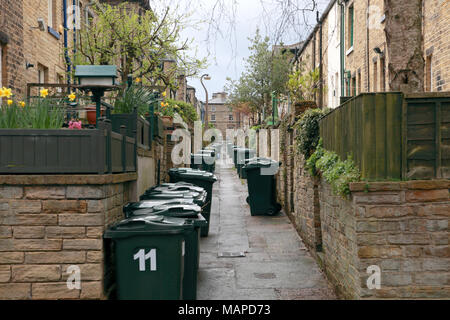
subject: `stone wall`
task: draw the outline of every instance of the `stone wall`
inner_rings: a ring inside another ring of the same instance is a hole
[[[0,299],[105,299],[107,290],[104,275],[108,273],[104,260],[105,249],[102,237],[105,228],[123,218],[122,206],[130,200],[137,174],[119,174],[117,175],[86,175],[64,176],[46,175],[32,176],[0,176]],[[66,283],[68,277],[67,268],[72,265],[78,266],[81,271],[81,290],[69,290]]]
[[[319,187],[320,209],[323,242],[324,266],[329,278],[335,285],[341,295],[347,298],[378,299],[393,298],[398,299],[421,298],[450,298],[450,256],[448,230],[448,223],[450,215],[450,199],[449,194],[450,180],[428,181],[357,183],[351,185],[352,194],[349,200],[333,195],[328,184],[322,180]],[[376,264],[381,270],[381,288],[377,290],[369,290],[366,283],[368,278],[367,267]]]

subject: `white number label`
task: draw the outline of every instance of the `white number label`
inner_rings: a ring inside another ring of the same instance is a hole
[[[146,249],[140,249],[134,256],[134,260],[139,260],[139,271],[144,272],[146,271],[146,261],[150,259],[150,271],[155,271],[157,270],[156,263],[156,249],[151,249],[146,255],[145,250]]]

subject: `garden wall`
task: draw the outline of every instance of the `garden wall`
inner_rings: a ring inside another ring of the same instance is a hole
[[[0,299],[104,299],[108,291],[108,271],[105,267],[105,247],[102,237],[106,228],[123,218],[122,208],[135,194],[136,173],[111,175],[56,175],[22,176],[14,175],[0,176]],[[81,273],[81,290],[69,290],[66,283],[68,277],[67,268],[72,265],[79,266]]]
[[[351,185],[352,194],[349,200],[333,195],[330,186],[322,180],[319,187],[321,227],[322,227],[324,265],[326,273],[341,295],[347,298],[382,298],[408,299],[413,298],[450,298],[450,255],[448,225],[450,214],[450,198],[449,193],[450,181],[446,180],[395,182],[355,183]],[[367,266],[375,265],[381,268],[381,289],[368,290],[366,282],[368,277]]]

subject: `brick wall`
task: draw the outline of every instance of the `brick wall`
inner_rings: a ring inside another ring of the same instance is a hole
[[[448,233],[448,225],[450,214],[449,180],[442,181],[423,181],[372,183],[368,186],[364,183],[356,183],[351,186],[352,194],[350,201],[333,195],[328,184],[322,181],[319,190],[324,259],[324,264],[327,275],[345,298],[373,298],[377,299],[394,298],[398,299],[421,298],[450,298],[450,255]],[[368,290],[366,284],[368,276],[366,270],[369,265],[378,265],[381,269],[381,290]]]
[[[0,43],[2,51],[2,67],[1,82],[2,86],[12,88],[14,92],[20,94],[24,93],[24,81],[23,77],[24,63],[24,55],[23,50],[24,44],[24,40],[22,36],[24,26],[23,15],[23,1],[14,1],[0,0]]]
[[[104,299],[104,256],[105,250],[102,238],[105,228],[123,218],[122,206],[129,201],[133,188],[133,183],[136,179],[136,174],[123,174],[119,175],[85,176],[0,176],[0,299]],[[66,283],[68,277],[67,268],[72,265],[78,266],[81,271],[81,290],[68,290]]]
[[[425,59],[430,59],[427,63],[431,62],[431,69],[425,70],[426,76],[431,77],[431,89],[426,85],[426,91],[450,91],[450,48],[448,45],[450,42],[450,1],[437,0],[423,1],[423,8],[424,52]],[[431,70],[431,74],[429,74],[428,70]]]

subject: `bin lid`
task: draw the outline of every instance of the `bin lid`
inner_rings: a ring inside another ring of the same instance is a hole
[[[181,190],[179,191],[186,190],[195,191],[200,193],[206,190],[203,188],[190,183],[184,182],[178,182],[176,183],[163,183],[156,187],[153,188],[166,188],[170,190],[176,191]]]
[[[157,206],[164,205],[171,205],[190,204],[194,204],[194,199],[191,198],[187,199],[182,198],[184,199],[160,199],[142,200],[138,202],[131,202],[127,204],[123,207],[123,212],[126,214],[133,211],[142,209],[153,208]]]
[[[279,167],[281,164],[281,162],[278,162],[274,160],[265,158],[253,158],[255,159],[251,159],[243,168],[244,170],[248,170],[260,168],[268,168],[272,166],[272,165],[276,165]]]
[[[145,206],[132,211],[127,214],[128,217],[135,217],[151,215],[157,215],[169,217],[180,218],[192,220],[196,227],[200,226],[204,226],[206,221],[201,214],[202,210],[198,205],[192,204],[180,203],[178,204],[172,203],[168,204],[156,205],[154,206],[145,208]]]
[[[180,192],[176,191],[172,191],[166,190],[168,191],[154,191],[146,192],[145,194],[141,196],[141,200],[166,199],[192,199],[198,202],[202,202],[202,203],[206,202],[207,194],[204,190],[202,193],[191,191],[182,191]]]
[[[217,181],[217,178],[213,173],[205,171],[195,169],[185,168],[174,168],[169,170],[169,174],[190,179],[194,179],[208,181],[213,183]]]
[[[146,216],[140,216],[134,217],[124,220],[113,226],[107,229],[104,235],[104,238],[111,239],[130,238],[130,237],[150,235],[168,235],[181,234],[188,230],[192,230],[194,227],[193,221],[188,219],[170,217],[158,215],[148,215]]]

